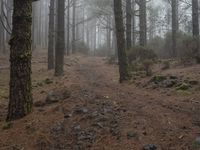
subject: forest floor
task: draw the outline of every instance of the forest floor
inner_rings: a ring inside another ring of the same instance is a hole
[[[118,69],[117,65],[109,65],[104,58],[97,57],[75,56],[65,57],[65,75],[62,77],[54,77],[54,72],[46,70],[47,63],[45,53],[35,53],[32,61],[33,71],[33,87],[34,109],[32,113],[23,119],[9,123],[5,123],[8,101],[8,92],[9,78],[8,59],[1,57],[0,62],[0,150],[99,150],[141,150],[145,145],[154,144],[158,150],[196,150],[200,149],[199,141],[200,129],[200,84],[195,84],[186,91],[180,91],[173,87],[167,87],[160,84],[152,84],[151,77],[138,77],[134,83],[130,82],[118,84]],[[179,66],[163,71],[159,70],[154,73],[154,76],[158,74],[169,77],[171,79],[175,79],[179,82],[190,80],[200,81],[200,64],[188,67]],[[166,82],[162,84],[168,84],[172,80]]]

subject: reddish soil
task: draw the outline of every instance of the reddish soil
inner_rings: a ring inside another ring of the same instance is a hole
[[[53,71],[46,71],[47,64],[46,60],[45,53],[34,54],[33,63],[33,91],[34,103],[39,102],[43,104],[39,106],[35,104],[33,112],[25,118],[11,123],[10,129],[3,129],[6,124],[4,121],[6,117],[8,97],[9,72],[7,59],[0,58],[0,150],[11,150],[15,149],[24,150],[83,150],[141,150],[144,145],[149,144],[155,144],[158,150],[199,150],[200,146],[196,145],[194,141],[200,132],[200,92],[200,84],[191,89],[192,94],[183,96],[177,94],[174,89],[160,88],[154,89],[142,85],[150,79],[146,77],[137,80],[135,84],[129,83],[118,84],[118,70],[116,65],[110,65],[102,58],[97,57],[75,56],[65,57],[65,75],[62,77],[54,77]],[[158,73],[166,75],[168,74],[193,78],[200,81],[200,65],[196,65],[187,68],[177,67]],[[57,102],[45,104],[45,100],[49,92],[52,91],[59,93],[64,90],[71,93],[69,98],[62,98]],[[45,83],[49,80],[54,83]]]

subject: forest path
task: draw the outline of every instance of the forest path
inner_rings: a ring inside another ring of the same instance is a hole
[[[146,144],[152,143],[156,145],[159,149],[168,150],[187,148],[192,150],[192,139],[195,135],[192,133],[200,127],[193,122],[199,122],[198,116],[200,105],[192,103],[189,98],[189,104],[186,98],[166,95],[166,93],[162,91],[152,90],[148,90],[144,88],[139,88],[132,84],[127,83],[119,85],[118,80],[118,71],[117,66],[109,65],[101,58],[86,57],[88,58],[79,60],[79,64],[75,67],[74,71],[77,76],[77,80],[79,85],[84,87],[84,90],[88,91],[89,95],[93,95],[93,98],[113,105],[121,112],[116,114],[117,116],[117,124],[120,134],[117,138],[118,139],[106,144],[106,146],[101,149],[113,149],[114,144],[116,149],[134,149],[139,149]]]
[[[140,150],[145,144],[155,144],[159,150],[195,150],[199,148],[194,146],[194,140],[200,130],[200,121],[199,116],[200,112],[200,103],[198,94],[189,96],[179,96],[172,94],[167,94],[169,89],[147,89],[140,85],[127,82],[128,83],[118,84],[118,65],[108,65],[105,59],[99,57],[71,56],[65,58],[65,75],[62,77],[54,77],[54,71],[46,71],[46,57],[35,56],[33,62],[33,93],[35,105],[33,113],[21,120],[15,122],[9,130],[2,130],[0,133],[0,149],[11,149],[13,148],[35,150],[41,149],[54,150],[63,150],[67,149],[78,150]],[[71,93],[70,97],[65,99],[61,99],[55,102],[46,104],[46,99],[51,91],[55,91],[62,95],[63,90]],[[2,80],[0,86],[1,91],[7,91],[8,79],[8,70],[3,70],[1,75]],[[1,118],[5,117],[7,102],[7,93],[4,92],[2,98],[5,97],[1,105]],[[1,121],[0,125],[3,126],[5,122]],[[50,79],[51,83],[45,84]]]

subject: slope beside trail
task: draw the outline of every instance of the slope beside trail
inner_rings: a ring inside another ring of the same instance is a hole
[[[0,131],[0,149],[20,149],[37,150],[41,149],[48,150],[66,150],[70,149],[75,150],[140,150],[144,145],[153,144],[160,150],[189,150],[198,149],[194,143],[194,139],[200,131],[200,118],[198,117],[200,113],[200,102],[197,94],[192,95],[187,97],[179,96],[173,94],[167,95],[165,91],[161,90],[150,89],[127,82],[128,83],[118,84],[118,70],[116,65],[111,65],[107,64],[105,59],[98,57],[75,56],[65,57],[65,75],[62,77],[53,77],[53,71],[46,71],[46,57],[34,56],[33,65],[33,86],[34,108],[33,113],[26,117],[13,123],[10,129]],[[4,120],[7,109],[7,99],[5,92],[0,105],[1,120],[0,125],[5,126]],[[9,73],[7,69],[1,71],[0,76],[4,76],[4,80],[0,82],[0,89],[6,91],[8,80],[3,74]]]

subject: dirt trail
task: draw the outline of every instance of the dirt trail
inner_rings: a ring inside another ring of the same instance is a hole
[[[33,113],[26,118],[16,122],[11,129],[0,132],[0,136],[5,138],[0,140],[0,149],[5,147],[14,148],[10,144],[20,148],[29,149],[66,150],[64,149],[81,150],[140,150],[145,144],[153,144],[157,146],[158,150],[194,150],[199,148],[194,145],[194,139],[200,131],[200,103],[198,93],[187,97],[179,96],[172,94],[168,96],[167,91],[142,88],[129,83],[118,84],[118,73],[117,66],[106,64],[102,58],[82,57],[83,56],[70,59],[66,57],[66,66],[65,64],[66,75],[61,78],[57,78],[53,77],[53,73],[49,72],[44,75],[43,68],[36,70],[37,75],[33,75],[35,79],[43,74],[43,81],[47,75],[51,74],[52,78],[53,84],[41,86],[34,89],[34,100],[44,101],[48,92],[53,89],[64,89],[72,92],[70,97],[59,102],[35,108]],[[12,136],[20,133],[20,139]],[[72,62],[71,60],[77,60]]]
[[[162,91],[151,90],[147,90],[143,88],[138,88],[133,85],[129,85],[125,84],[121,85],[118,84],[116,78],[116,68],[114,67],[105,65],[105,63],[100,60],[94,58],[90,58],[93,59],[82,63],[82,68],[79,73],[86,80],[86,84],[91,83],[87,86],[91,88],[97,93],[99,92],[103,95],[107,96],[109,101],[113,102],[119,106],[119,107],[124,109],[124,113],[120,114],[119,125],[120,130],[121,134],[120,141],[117,145],[117,149],[140,149],[143,145],[151,143],[157,145],[158,149],[169,150],[188,149],[192,149],[192,141],[195,136],[194,132],[199,133],[199,118],[197,118],[200,109],[199,100],[195,104],[190,101],[198,98],[194,96],[192,97],[187,97],[167,96],[166,93],[162,93]],[[128,140],[127,136],[128,132],[137,134],[134,140]],[[196,126],[194,122],[197,122]]]

